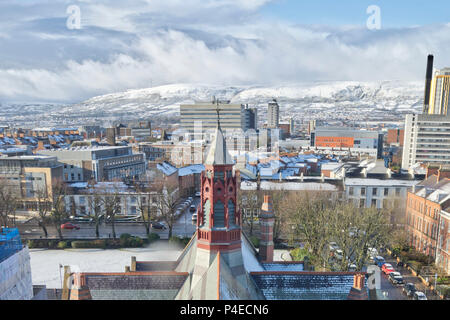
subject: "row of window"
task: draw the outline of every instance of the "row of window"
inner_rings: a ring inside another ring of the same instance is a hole
[[[389,188],[382,188],[373,187],[372,190],[372,195],[377,196],[378,194],[378,190],[382,190],[384,189],[384,191],[382,191],[384,196],[388,196],[389,194]],[[360,188],[360,194],[361,196],[365,196],[366,194],[366,189],[367,188],[364,187]],[[395,188],[395,196],[399,197],[401,194],[401,188]],[[351,196],[355,195],[354,188],[355,187],[349,187],[349,195]]]

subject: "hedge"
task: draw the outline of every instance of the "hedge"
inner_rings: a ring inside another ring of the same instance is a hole
[[[72,248],[101,248],[103,249],[107,247],[107,245],[106,240],[93,240],[91,241],[73,241],[71,244]]]
[[[250,239],[251,242],[255,248],[259,248],[260,243],[260,239],[259,238],[255,236],[251,236]]]
[[[290,253],[294,261],[304,261],[305,257],[307,257],[309,253],[307,249],[303,248],[298,248],[291,250]]]
[[[172,236],[169,240],[169,243],[172,243],[177,244],[182,246],[186,246],[189,242],[191,238],[185,237]]]
[[[150,243],[152,242],[160,239],[160,236],[156,233],[151,233],[148,235],[148,239]]]
[[[68,243],[65,241],[59,241],[57,245],[57,248],[62,249],[64,249],[68,247]]]

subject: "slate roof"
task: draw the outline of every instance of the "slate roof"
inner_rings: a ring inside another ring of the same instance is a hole
[[[131,300],[174,299],[179,290],[188,276],[188,273],[160,272],[145,273],[141,272],[133,272],[131,273],[84,273],[86,280],[86,285],[89,289],[92,299],[97,300]]]
[[[161,271],[174,271],[177,265],[177,261],[136,261],[136,271],[146,271],[150,272]]]
[[[262,266],[266,271],[280,271],[278,272],[287,271],[295,271],[299,272],[304,270],[304,266],[303,262],[275,262],[271,263],[263,263]]]
[[[267,300],[346,300],[350,291],[353,286],[354,277],[355,273],[294,272],[254,272],[250,273],[256,284],[262,291]]]
[[[234,164],[234,163],[226,147],[226,142],[219,124],[216,129],[214,138],[212,142],[207,156],[205,162],[206,165],[219,165]]]

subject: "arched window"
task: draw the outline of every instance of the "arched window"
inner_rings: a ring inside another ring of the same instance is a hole
[[[214,227],[217,228],[224,228],[225,226],[225,218],[224,209],[224,205],[219,199],[214,206]]]
[[[228,203],[228,209],[229,225],[235,225],[234,221],[235,219],[235,206],[232,200],[230,199]]]
[[[210,218],[210,210],[211,208],[210,201],[208,198],[205,203],[203,208],[204,218],[203,222],[202,227],[210,228],[210,221],[209,216]]]

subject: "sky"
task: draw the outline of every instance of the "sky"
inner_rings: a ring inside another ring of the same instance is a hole
[[[357,81],[402,80],[418,81],[424,79],[427,54],[434,53],[436,67],[450,66],[450,2],[446,0],[421,1],[417,0],[318,0],[312,1],[290,0],[12,0],[1,0],[0,8],[0,102],[79,102],[98,95],[128,90],[168,84],[185,83],[234,86],[245,85],[279,85],[305,82],[350,80]]]

